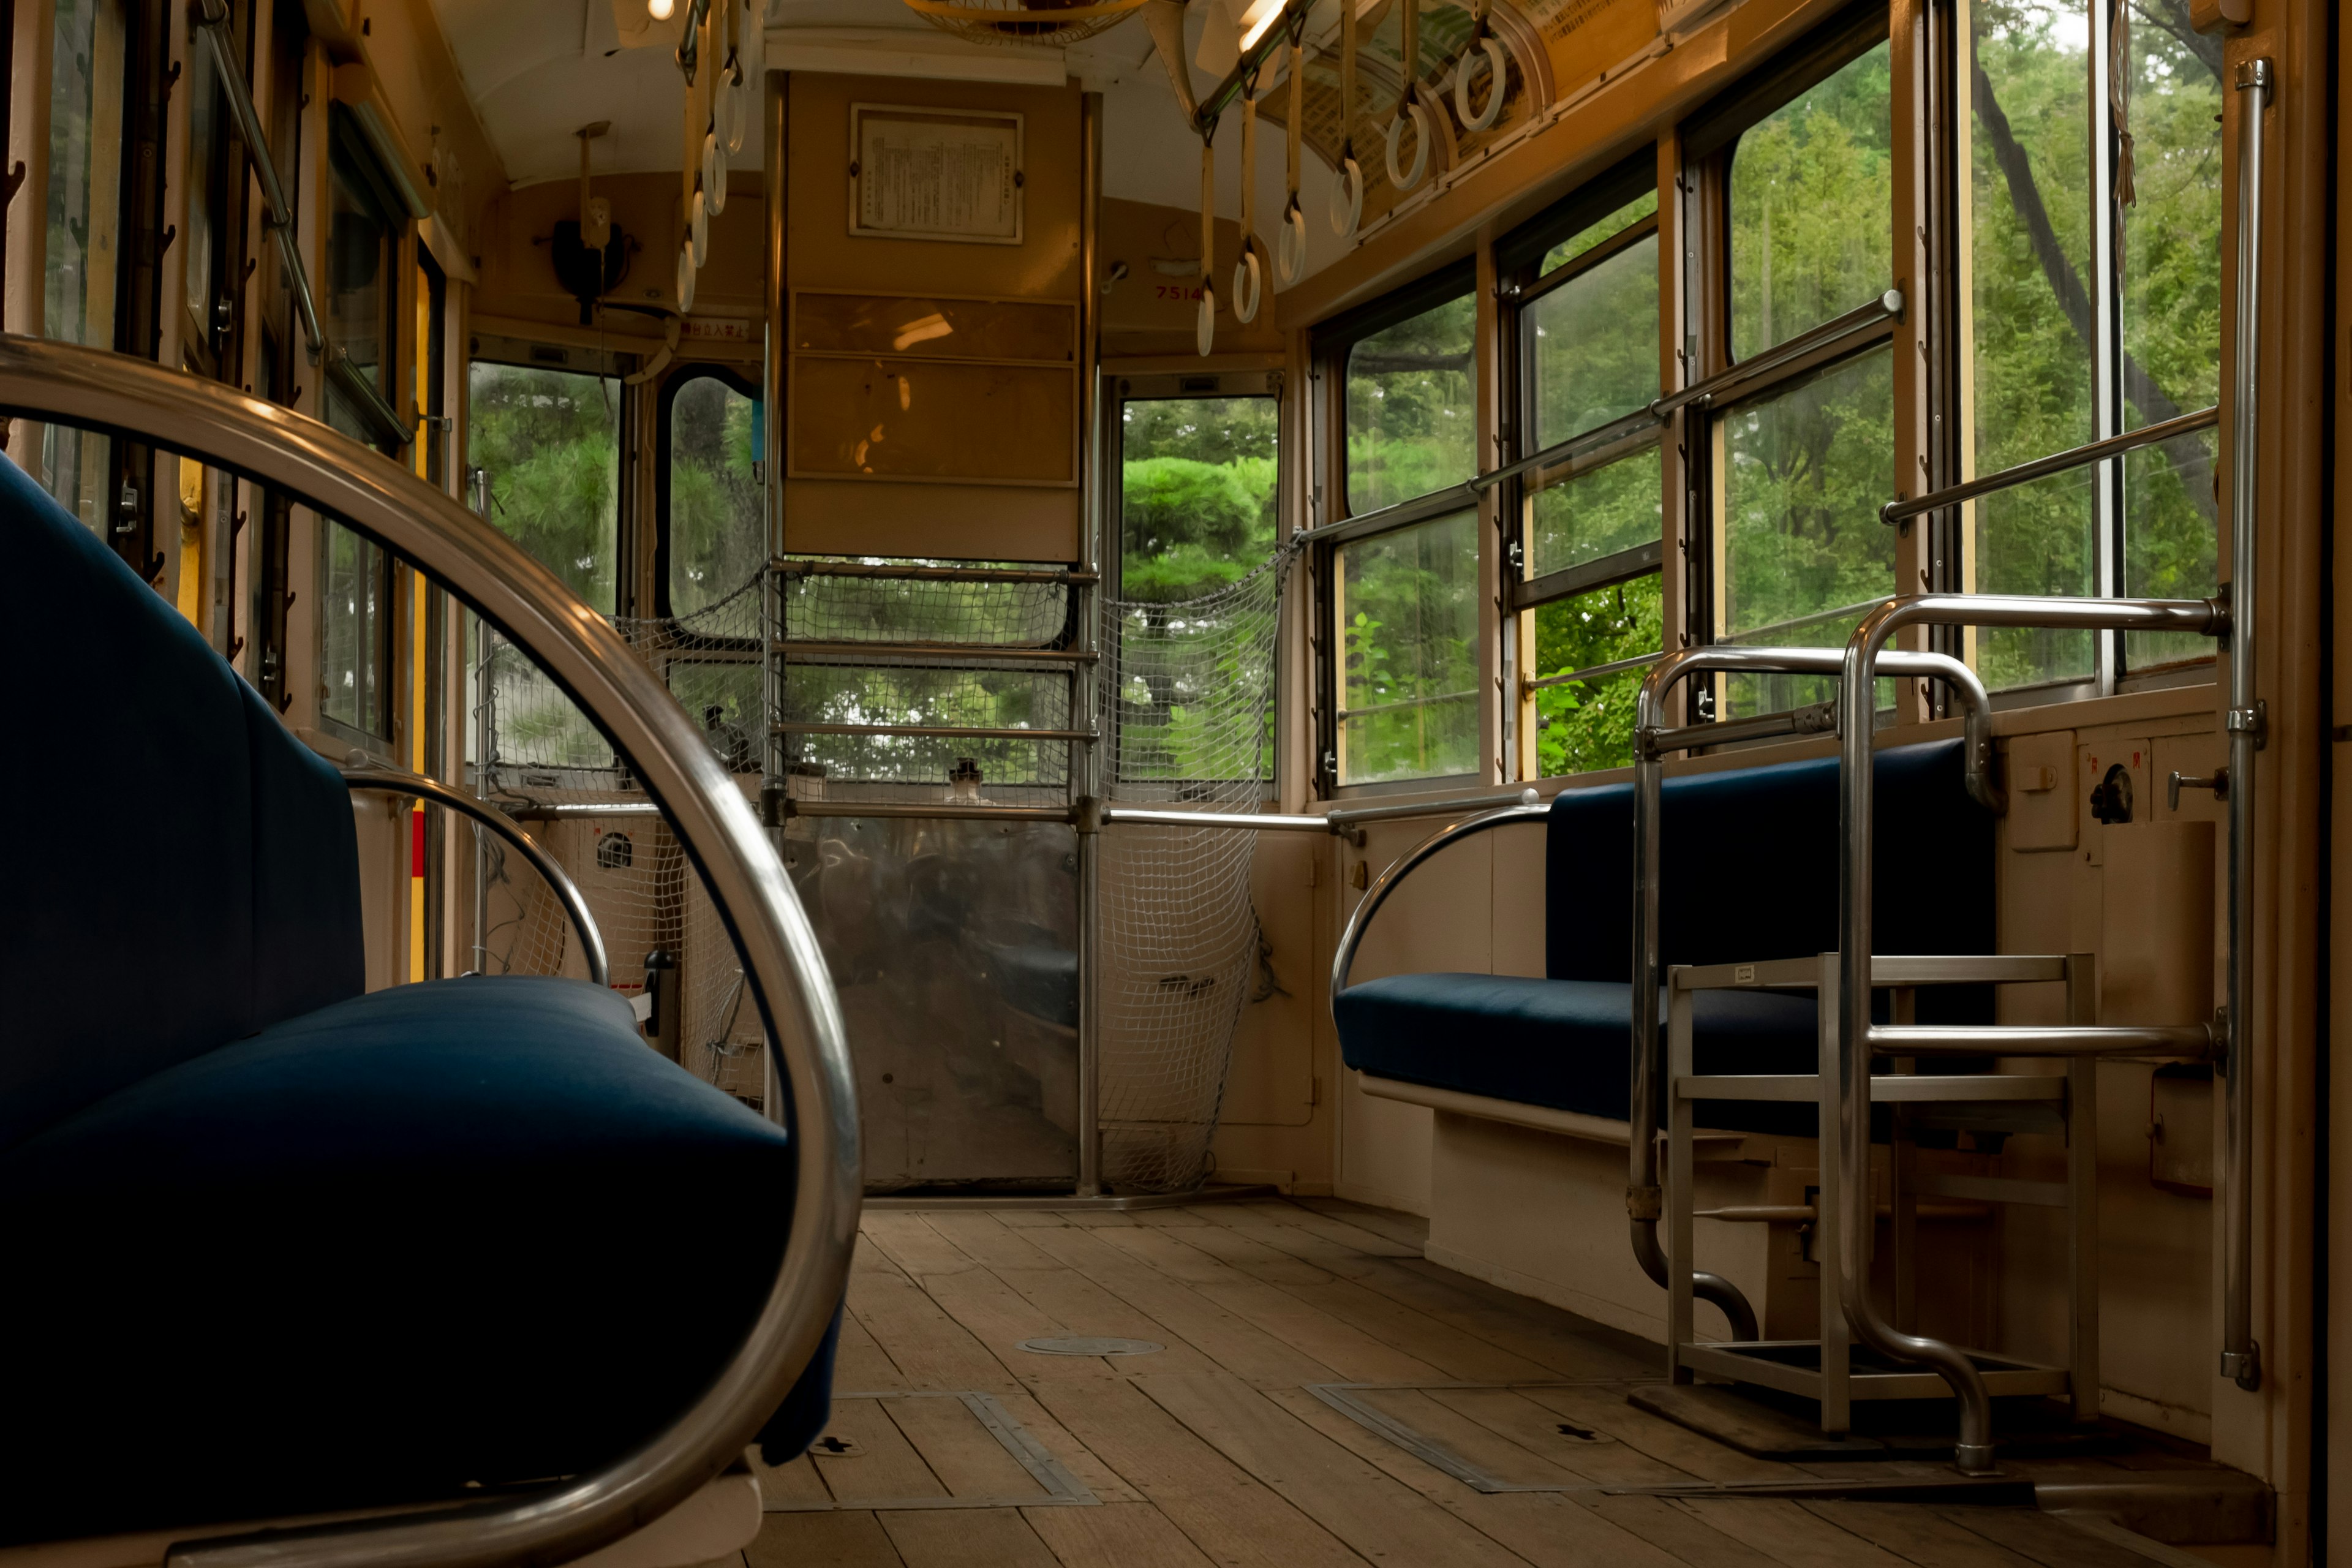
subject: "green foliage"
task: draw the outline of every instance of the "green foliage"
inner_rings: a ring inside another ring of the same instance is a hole
[[[1466,511],[1339,547],[1339,615],[1341,634],[1340,708],[1352,716],[1341,721],[1339,782],[1349,784],[1470,773],[1477,770],[1476,514]]]
[[[767,556],[763,487],[755,479],[754,402],[715,376],[701,376],[680,387],[671,405],[668,528],[670,611],[688,616],[722,599],[750,581]]]
[[[1536,423],[1530,447],[1540,448],[1616,420],[1652,402],[1658,390],[1658,262],[1656,239],[1653,237],[1633,244],[1538,296],[1526,310]],[[1607,228],[1618,222],[1614,216],[1597,227]]]
[[[1534,678],[1560,675],[1657,651],[1663,641],[1661,578],[1652,575],[1539,605],[1535,611]],[[1546,777],[1630,765],[1633,760],[1633,707],[1643,672],[1636,670],[1612,678],[1542,689],[1534,693],[1539,774]]]
[[[609,613],[614,609],[619,388],[595,376],[478,362],[471,366],[468,454],[473,464],[488,471],[491,489],[491,521],[592,605]]]
[[[1347,489],[1349,511],[1359,515],[1459,483],[1475,472],[1474,366],[1475,300],[1466,294],[1364,339],[1351,347],[1346,378]]]

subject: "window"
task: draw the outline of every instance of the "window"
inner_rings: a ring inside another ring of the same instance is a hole
[[[1967,68],[1973,227],[1965,258],[1970,276],[1972,401],[1967,457],[1979,475],[2212,405],[2219,394],[2221,55],[2217,40],[2196,35],[2180,0],[2109,6],[2071,0],[2041,0],[1975,12]],[[2213,490],[2217,433],[2208,431],[1983,499],[1967,509],[1965,587],[1979,592],[2200,597],[2215,589],[2219,505]],[[1977,634],[1979,666],[1994,689],[2089,680],[2106,686],[2135,668],[2212,657],[2210,639],[2168,634],[2114,640],[2083,633],[1987,630]],[[2116,61],[2121,79],[2110,94],[2092,90],[2101,62]]]
[[[334,361],[322,400],[325,421],[355,439],[392,450],[411,434],[385,418],[394,387],[400,300],[399,248],[404,225],[394,221],[395,203],[355,131],[339,109],[330,145],[330,197],[327,246],[320,300],[322,329]]]
[[[121,0],[56,0],[49,111],[49,182],[43,235],[47,256],[43,306],[47,337],[100,348],[116,348],[126,59],[125,14]],[[44,487],[88,526],[104,535],[110,527],[110,442],[101,435],[50,425],[43,428],[41,463]]]
[[[1325,325],[1314,347],[1324,385],[1339,387],[1337,440],[1325,460],[1325,472],[1337,472],[1344,504],[1318,561],[1318,581],[1330,640],[1319,698],[1322,784],[1328,787],[1475,773],[1479,768],[1478,523],[1466,483],[1477,471],[1475,265],[1465,261]]]
[[[243,166],[232,132],[226,85],[221,79],[213,50],[198,39],[192,45],[186,68],[190,77],[185,216],[187,229],[183,270],[184,319],[183,342],[191,370],[220,379],[232,379],[229,359],[237,295],[234,283],[239,265],[242,232],[233,195],[241,188]]]
[[[320,584],[320,712],[356,739],[388,739],[392,730],[391,658],[392,609],[390,558],[380,546],[339,524],[329,521],[321,523]]]
[[[1340,649],[1334,773],[1340,785],[1472,773],[1479,765],[1476,512],[1467,510],[1337,546],[1333,619]]]
[[[469,368],[469,456],[489,479],[490,520],[593,606],[609,614],[616,610],[621,388],[614,378],[571,370],[475,361]]]
[[[1368,513],[1462,483],[1477,472],[1474,376],[1475,308],[1470,290],[1475,276],[1454,268],[1428,286],[1409,291],[1402,318],[1369,323],[1352,337],[1344,353],[1346,508],[1352,516]]]
[[[1642,668],[1602,668],[1659,654],[1663,644],[1661,568],[1664,521],[1658,420],[1648,413],[1659,391],[1659,258],[1654,156],[1646,150],[1502,241],[1497,265],[1517,286],[1516,324],[1506,328],[1518,367],[1505,426],[1519,434],[1520,457],[1550,457],[1506,489],[1507,514],[1514,519],[1511,584],[1521,696],[1517,715],[1521,776],[1547,776],[1625,765],[1632,762],[1633,705]]]
[[[1825,30],[1812,50],[1702,116],[1685,136],[1702,162],[1688,210],[1695,232],[1718,236],[1723,268],[1693,273],[1700,374],[1720,374],[1870,303],[1890,287],[1893,181],[1889,50],[1884,11],[1854,15]],[[1805,356],[1760,368],[1754,381],[1728,388],[1710,410],[1682,416],[1711,479],[1695,532],[1710,540],[1711,602],[1698,634],[1716,642],[1763,647],[1839,647],[1863,614],[1893,593],[1895,532],[1878,521],[1877,509],[1895,493],[1892,324],[1883,321]],[[1825,698],[1829,682],[1782,677],[1738,677],[1722,681],[1727,716],[1768,711]]]
[[[1208,781],[1271,780],[1274,709],[1272,687],[1237,686],[1234,670],[1260,668],[1257,651],[1273,652],[1273,593],[1218,596],[1267,563],[1279,539],[1279,403],[1263,376],[1233,375],[1128,380],[1119,407],[1119,521],[1112,598],[1118,682],[1109,720],[1118,728],[1113,755],[1119,784],[1165,784],[1188,799],[1198,795],[1177,787]],[[1264,714],[1252,744],[1252,709]]]
[[[762,405],[753,384],[731,372],[704,367],[686,372],[665,386],[664,445],[660,475],[664,523],[661,579],[668,615],[688,616],[725,599],[751,583],[769,555],[761,450],[764,435]]]

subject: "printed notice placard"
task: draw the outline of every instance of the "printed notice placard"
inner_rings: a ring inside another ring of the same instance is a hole
[[[850,233],[860,236],[987,244],[1019,244],[1023,235],[1023,117],[1020,113],[937,110],[856,103],[851,108]]]

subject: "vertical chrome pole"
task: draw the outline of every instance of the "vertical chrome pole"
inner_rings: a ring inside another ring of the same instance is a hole
[[[1099,660],[1073,666],[1075,728],[1097,735],[1094,742],[1072,742],[1073,793],[1077,802],[1079,1033],[1077,1075],[1078,1195],[1090,1198],[1103,1192],[1100,1113],[1101,916],[1098,817],[1089,805],[1100,799],[1105,781],[1103,752],[1108,742],[1097,699],[1102,675]],[[1081,569],[1099,574],[1106,487],[1097,359],[1099,326],[1099,205],[1102,103],[1100,94],[1087,93],[1081,98],[1081,402],[1085,450],[1082,470]],[[1104,595],[1099,579],[1071,587],[1079,605],[1077,620],[1080,652],[1097,653]]]
[[[783,802],[790,784],[782,752],[787,741],[776,726],[782,714],[782,580],[773,563],[784,552],[783,477],[785,441],[784,370],[788,321],[785,298],[787,170],[787,76],[771,71],[762,84],[763,133],[765,340],[763,371],[762,475],[768,549],[761,584],[761,727],[764,731],[761,817],[780,860],[783,852]],[[763,1057],[766,1070],[761,1106],[772,1121],[783,1122],[779,1067],[772,1043]]]
[[[2252,1331],[2254,991],[2249,937],[2254,894],[2255,771],[2263,716],[2255,683],[2259,282],[2262,233],[2264,112],[2275,95],[2273,61],[2263,58],[2241,65],[2235,83],[2242,99],[2238,176],[2238,247],[2231,398],[2231,674],[2226,725],[2230,749],[2226,1109],[2227,1201],[2223,1208],[2223,1342],[2220,1371],[2251,1392],[2262,1384],[2260,1350]]]

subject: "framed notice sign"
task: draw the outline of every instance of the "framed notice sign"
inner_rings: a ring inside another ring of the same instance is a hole
[[[1023,114],[869,104],[851,105],[850,233],[854,236],[1017,246],[1023,238]]]

